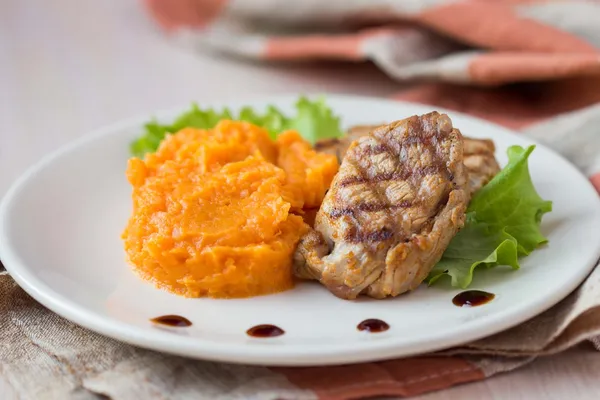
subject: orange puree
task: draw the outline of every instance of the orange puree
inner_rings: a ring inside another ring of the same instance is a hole
[[[285,170],[287,177],[287,182],[292,192],[292,197],[301,200],[304,208],[318,208],[338,169],[338,164],[337,157],[323,153],[319,153],[313,150],[310,144],[303,139],[298,132],[292,131],[287,131],[278,136],[277,140],[278,152],[277,165]]]
[[[277,141],[271,140],[265,130],[245,122],[222,121],[212,130],[186,129],[165,138],[156,153],[146,155],[144,160],[133,158],[128,162],[127,177],[133,188],[133,213],[123,234],[128,259],[141,276],[175,293],[190,297],[246,297],[282,291],[293,287],[291,268],[292,255],[299,238],[308,228],[300,216],[290,213],[295,209],[319,204],[337,169],[336,157],[318,154],[295,132],[282,133]]]

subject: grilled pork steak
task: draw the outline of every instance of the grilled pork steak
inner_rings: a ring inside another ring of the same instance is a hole
[[[339,170],[317,214],[314,229],[302,238],[294,256],[294,272],[299,277],[318,280],[337,296],[346,299],[353,299],[362,294],[377,298],[397,295],[416,288],[426,277],[464,221],[466,207],[469,200],[467,177],[463,161],[463,139],[459,131],[453,128],[450,117],[434,112],[419,117],[415,116],[379,127],[351,144],[346,152]]]
[[[467,170],[469,181],[469,188],[471,195],[490,181],[500,170],[499,165],[495,157],[495,147],[493,141],[486,139],[476,139],[464,137],[464,164]],[[342,160],[350,144],[362,136],[368,135],[372,131],[378,127],[378,125],[358,125],[349,129],[345,137],[338,139],[328,139],[320,141],[315,144],[315,148],[319,151],[337,155],[339,160]]]
[[[488,139],[470,139],[464,138],[464,163],[469,180],[469,187],[471,195],[488,183],[500,171],[500,167],[495,157],[495,146],[493,141]]]

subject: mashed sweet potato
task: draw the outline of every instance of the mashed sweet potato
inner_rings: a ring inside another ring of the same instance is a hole
[[[166,138],[155,153],[147,155],[144,160],[133,158],[128,163],[127,176],[133,188],[133,213],[122,236],[129,261],[141,276],[173,292],[190,297],[246,297],[282,291],[294,286],[291,271],[292,255],[299,238],[308,229],[301,216],[291,213],[306,205],[313,207],[320,203],[338,167],[335,157],[317,153],[295,132],[282,133],[277,141],[271,140],[265,130],[244,122],[222,121],[212,130],[186,129]]]
[[[292,192],[291,196],[301,202],[304,208],[319,208],[322,201],[338,169],[337,157],[327,154],[314,151],[311,145],[302,138],[297,131],[287,131],[278,136],[277,143],[278,152],[277,163],[286,172],[288,185]]]

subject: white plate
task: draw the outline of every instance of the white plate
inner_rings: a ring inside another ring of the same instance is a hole
[[[50,309],[82,326],[120,340],[148,348],[191,357],[240,363],[274,365],[320,365],[377,360],[438,350],[490,335],[519,323],[545,310],[566,296],[585,278],[600,255],[600,200],[586,178],[564,159],[539,144],[531,156],[530,167],[535,185],[542,197],[554,201],[554,211],[544,217],[542,228],[551,243],[522,261],[522,270],[515,271],[500,267],[477,274],[471,287],[496,293],[496,299],[481,307],[461,308],[452,305],[451,298],[460,291],[444,283],[428,288],[423,285],[413,293],[385,301],[366,299],[347,301],[337,299],[317,283],[304,283],[285,293],[239,300],[185,299],[157,289],[137,278],[126,263],[120,235],[130,212],[130,189],[124,174],[130,141],[140,133],[142,125],[150,116],[110,126],[83,138],[47,157],[27,172],[11,189],[0,206],[0,258],[15,280],[32,296]],[[344,125],[385,122],[431,111],[427,106],[360,97],[330,96],[327,101],[343,119]],[[467,136],[493,138],[501,165],[506,162],[505,150],[510,144],[529,145],[531,141],[492,124],[449,111],[455,125]],[[210,104],[235,108],[247,104],[261,108],[270,102],[291,113],[296,95],[258,100]],[[156,328],[148,319],[165,314],[181,314],[194,322],[190,328]],[[245,332],[249,327],[265,323],[275,324],[286,331],[286,335],[268,339],[249,338]],[[392,327],[384,333],[372,334],[357,331],[356,325],[365,318],[381,318]],[[171,120],[180,109],[158,114],[160,119]]]

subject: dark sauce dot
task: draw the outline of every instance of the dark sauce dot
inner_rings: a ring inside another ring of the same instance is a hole
[[[285,332],[284,330],[274,325],[264,324],[262,325],[258,325],[251,328],[245,332],[250,336],[260,338],[275,337],[283,335]]]
[[[160,316],[149,320],[154,323],[174,327],[189,327],[193,323],[186,318],[178,315],[166,315]]]
[[[465,306],[470,307],[479,306],[487,303],[494,299],[495,295],[492,293],[487,292],[478,290],[469,290],[460,293],[454,297],[452,301],[454,305],[461,307]]]
[[[386,331],[391,327],[387,323],[381,320],[377,319],[368,319],[363,321],[356,326],[359,331],[367,331],[372,333],[376,333]]]

